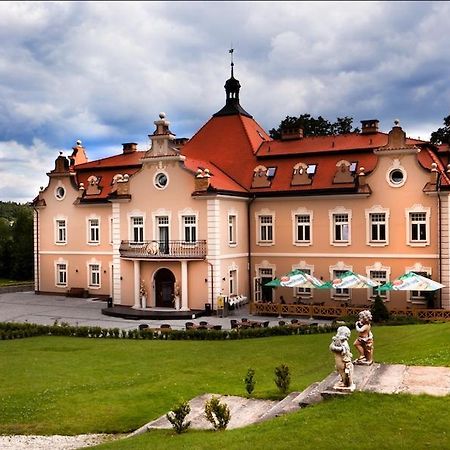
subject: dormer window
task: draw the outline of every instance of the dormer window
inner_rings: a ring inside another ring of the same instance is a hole
[[[312,178],[316,171],[317,164],[306,164],[300,162],[293,167],[293,173],[292,178],[291,185],[295,186],[302,185],[310,185],[312,182]]]
[[[353,175],[356,171],[357,165],[357,162],[351,162],[350,165],[350,171]]]
[[[353,163],[349,163],[351,162],[344,160],[342,160],[336,163],[336,165],[337,169],[333,180],[333,183],[337,184],[340,183],[353,183],[354,181],[354,172],[351,171],[351,167]]]
[[[254,170],[252,185],[252,188],[271,187],[271,182],[274,176],[276,171],[276,167],[270,167],[268,168],[262,165],[258,165]]]

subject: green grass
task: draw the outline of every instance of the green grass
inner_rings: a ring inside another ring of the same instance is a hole
[[[118,433],[128,432],[165,413],[181,399],[188,400],[205,392],[245,396],[244,378],[248,368],[254,367],[256,383],[254,397],[275,398],[279,395],[274,382],[274,368],[284,362],[291,370],[291,390],[302,390],[314,381],[320,381],[334,369],[334,360],[328,349],[332,334],[303,335],[231,341],[146,341],[43,337],[0,342],[0,434],[76,434],[97,432]],[[364,415],[358,414],[358,404],[368,402],[375,412],[380,406],[380,413],[373,413],[377,422],[388,422],[393,414],[399,421],[404,408],[412,417],[408,430],[418,428],[418,434],[424,425],[438,427],[443,406],[450,415],[448,399],[398,397],[358,394],[343,402],[330,401],[290,416],[242,430],[229,431],[218,437],[214,433],[190,431],[187,436],[173,437],[170,432],[151,432],[146,437],[127,442],[128,448],[166,448],[168,438],[178,448],[205,448],[195,441],[209,440],[213,449],[217,440],[233,435],[240,441],[222,448],[244,448],[247,433],[253,439],[258,430],[274,436],[274,448],[284,448],[285,426],[294,428],[292,438],[308,431],[303,427],[307,419],[308,428],[320,427],[321,418],[342,437],[345,433],[340,422],[354,416],[362,428]],[[375,343],[375,358],[377,362],[421,365],[450,366],[450,323],[391,327],[374,327]],[[364,433],[353,426],[352,439],[363,438]],[[423,404],[436,405],[425,409],[426,414],[415,412]],[[139,447],[141,439],[154,443]],[[318,432],[318,439],[326,440],[325,433]],[[283,443],[283,447],[276,447],[276,438]],[[397,412],[394,399],[400,399]]]
[[[20,281],[8,279],[4,279],[0,278],[0,287],[9,286],[14,286],[19,285],[32,283],[33,281],[34,280],[24,281]]]
[[[99,450],[160,450],[177,450],[224,449],[228,450],[255,449],[292,449],[337,450],[428,449],[439,449],[450,448],[450,432],[448,426],[448,419],[450,411],[450,396],[443,398],[434,398],[427,396],[388,395],[356,393],[341,399],[328,400],[311,407],[259,424],[223,432],[189,430],[186,434],[177,435],[170,430],[155,430],[132,439],[125,439],[95,447]]]

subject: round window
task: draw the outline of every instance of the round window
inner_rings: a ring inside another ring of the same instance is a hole
[[[56,197],[58,200],[62,200],[63,199],[65,195],[65,191],[64,187],[58,186],[55,192]]]
[[[158,173],[155,178],[155,186],[160,189],[164,189],[167,186],[168,182],[168,178],[166,174],[164,173]]]
[[[405,179],[405,175],[403,171],[399,169],[395,169],[390,172],[389,177],[390,180],[393,185],[400,185],[404,183]]]

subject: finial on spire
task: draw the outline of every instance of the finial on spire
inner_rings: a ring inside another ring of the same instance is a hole
[[[232,43],[231,44],[230,49],[229,51],[231,59],[231,77],[234,77],[233,70],[234,65],[233,58],[234,49]]]

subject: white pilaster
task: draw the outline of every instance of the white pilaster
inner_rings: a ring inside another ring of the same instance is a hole
[[[140,309],[141,307],[140,292],[140,262],[139,260],[135,260],[133,261],[134,265],[134,306],[132,306],[136,309]]]
[[[208,295],[208,299],[217,299],[221,291],[221,266],[220,243],[220,199],[207,200],[207,238],[208,252],[207,259],[212,266],[213,275],[209,277]]]
[[[121,303],[121,266],[120,251],[119,251],[121,242],[120,229],[120,203],[112,202],[112,231],[113,253],[113,282],[112,293],[113,303],[120,305]]]
[[[181,264],[181,306],[180,310],[185,311],[189,310],[188,286],[188,262],[182,259]]]
[[[440,260],[441,268],[441,278],[440,282],[445,286],[440,292],[442,303],[442,309],[450,309],[450,195],[441,196],[441,262]]]
[[[39,236],[38,232],[39,228],[39,216],[38,211],[34,210],[33,215],[33,219],[34,251],[34,287],[35,291],[40,290],[40,265],[39,244]]]

